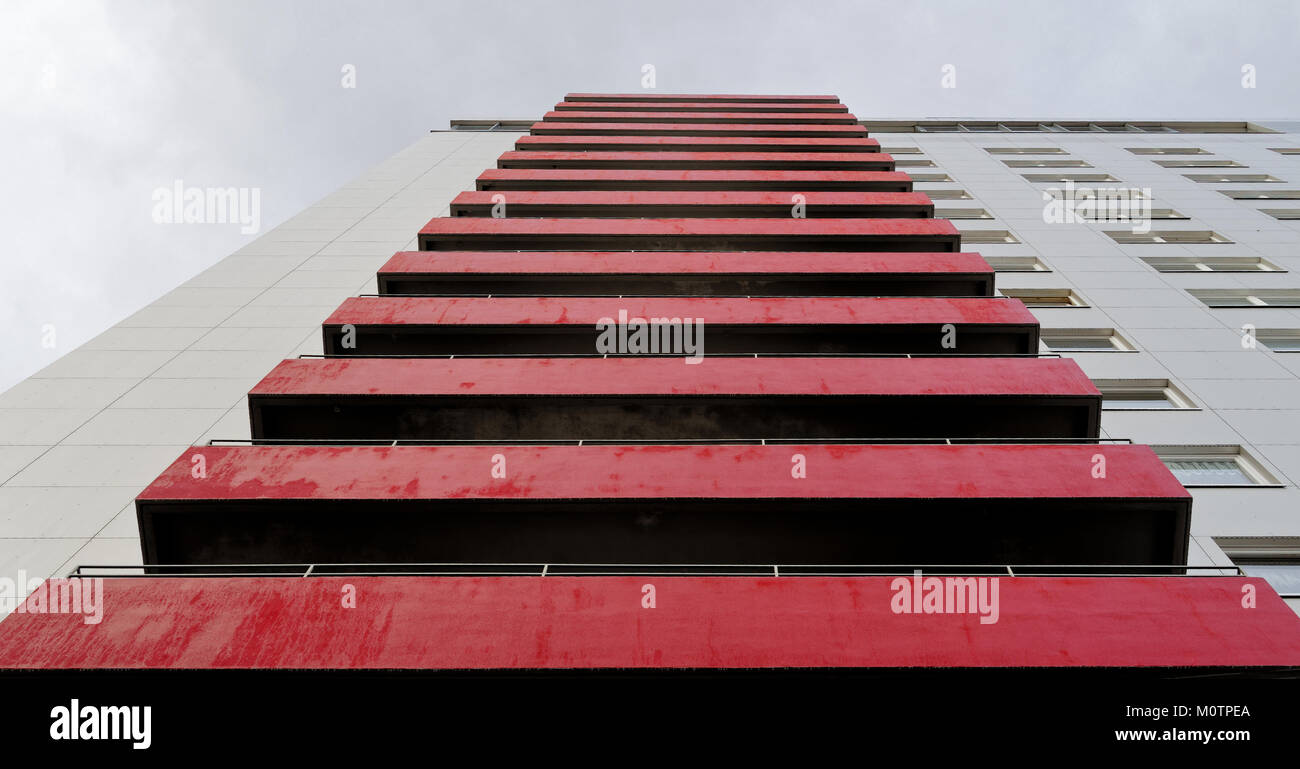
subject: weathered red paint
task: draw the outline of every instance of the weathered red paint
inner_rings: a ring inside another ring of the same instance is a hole
[[[81,614],[13,614],[0,624],[0,669],[141,669],[468,670],[589,669],[860,668],[1285,667],[1300,665],[1300,620],[1262,579],[1234,577],[1091,578],[999,577],[997,622],[983,625],[980,613],[894,614],[894,577],[350,577],[193,579],[159,578],[105,580],[103,622],[86,625]],[[1246,588],[1257,594],[1257,608],[1242,608]],[[355,608],[344,607],[343,595],[355,594]]]
[[[525,135],[518,138],[515,146],[517,150],[585,151],[590,150],[650,151],[709,151],[814,152],[880,152],[880,143],[874,138],[823,138],[735,137],[656,136],[638,137],[612,136],[537,136]]]
[[[866,129],[860,125],[779,124],[677,123],[664,122],[648,123],[619,122],[615,123],[603,122],[597,123],[548,121],[531,124],[530,133],[534,135],[630,135],[639,136],[662,135],[697,136],[749,136],[802,137],[867,136]]]
[[[1100,393],[1075,362],[1067,358],[833,358],[819,359],[770,357],[766,358],[713,358],[700,365],[685,366],[677,359],[630,358],[484,359],[359,358],[347,359],[306,358],[283,360],[249,392],[253,396],[324,395],[747,395],[1011,395],[1100,397]]]
[[[660,151],[643,152],[629,151],[507,151],[498,156],[498,168],[528,168],[711,169],[788,170],[831,170],[894,171],[893,157],[883,153],[853,152],[849,153],[829,152],[694,152]]]
[[[856,125],[859,119],[850,112],[703,112],[620,112],[598,111],[550,111],[543,115],[543,122],[592,123],[621,123],[738,124],[746,126],[777,124],[816,125]]]
[[[1037,326],[1037,318],[1017,299],[974,297],[873,297],[869,298],[785,297],[755,298],[665,297],[648,298],[532,297],[450,298],[444,297],[350,297],[324,321],[325,326],[448,325],[571,325],[593,328],[603,318],[617,318],[622,310],[630,317],[702,318],[709,325],[807,324],[812,325],[921,325],[928,324]]]
[[[450,205],[450,216],[491,216],[502,201],[506,216],[565,217],[771,217],[790,216],[797,202],[803,206],[804,215],[810,217],[874,217],[878,218],[933,217],[934,206],[927,194],[915,192],[836,192],[812,191],[805,193],[770,191],[594,191],[559,190],[555,191],[513,191],[506,193],[487,191],[467,191],[459,193]]]
[[[438,217],[430,221],[419,231],[420,250],[508,250],[537,249],[574,250],[578,249],[689,250],[791,250],[792,246],[804,246],[810,250],[883,251],[912,250],[930,252],[960,250],[960,232],[947,219],[862,219],[777,218],[767,219],[711,218],[640,219]]]
[[[826,190],[847,191],[912,191],[912,181],[908,174],[900,172],[861,171],[751,170],[580,169],[567,168],[563,169],[486,169],[477,177],[476,186],[480,190],[535,189],[562,189],[595,190],[609,189],[638,190],[672,189],[685,190],[720,190],[775,189],[799,192]]]
[[[888,273],[911,274],[934,273],[991,274],[994,269],[976,252],[940,253],[836,252],[714,252],[546,251],[524,252],[498,251],[407,251],[395,253],[379,270],[379,275],[407,273],[432,274],[603,274],[727,274]]]
[[[795,112],[818,113],[847,113],[847,106],[839,103],[815,102],[782,103],[778,102],[717,102],[684,100],[680,101],[637,101],[603,102],[563,101],[554,106],[555,111],[643,112],[648,111],[687,112],[759,112],[776,113]]]
[[[619,102],[654,101],[735,102],[764,102],[781,103],[786,102],[839,103],[839,97],[832,95],[747,95],[725,94],[671,94],[646,92],[628,94],[570,93],[564,96],[565,101]]]

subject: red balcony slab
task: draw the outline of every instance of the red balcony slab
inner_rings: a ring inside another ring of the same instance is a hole
[[[560,169],[565,168],[608,169],[701,169],[837,171],[894,171],[894,159],[887,154],[858,152],[846,153],[817,152],[809,153],[783,152],[697,152],[655,151],[645,152],[623,151],[507,151],[498,158],[498,168]]]
[[[543,114],[543,122],[632,124],[637,123],[668,124],[736,124],[744,126],[758,126],[781,124],[806,126],[813,125],[847,125],[858,126],[858,118],[850,112],[698,112],[684,111],[677,112],[585,111],[551,111]]]
[[[800,297],[760,298],[493,297],[489,298],[413,297],[363,297],[346,299],[323,323],[324,350],[327,355],[613,355],[598,344],[607,323],[651,323],[655,344],[650,354],[682,354],[661,343],[662,322],[701,319],[708,339],[703,352],[710,355],[759,354],[1035,354],[1038,349],[1038,322],[1019,300],[998,298],[822,298]]]
[[[992,296],[995,273],[978,253],[714,252],[592,252],[416,251],[396,253],[377,273],[380,294],[642,296]]]
[[[853,191],[912,192],[912,179],[907,173],[870,171],[710,170],[615,169],[567,169],[486,169],[477,177],[476,188],[482,191],[525,190],[680,190],[684,191],[723,190],[784,190],[794,192],[825,191]]]
[[[1126,578],[1022,577],[999,579],[997,622],[981,623],[981,612],[895,614],[891,603],[898,592],[891,577],[678,577],[351,577],[199,579],[111,579],[104,582],[105,615],[99,624],[85,624],[80,614],[14,613],[0,625],[0,669],[165,670],[434,671],[816,669],[899,669],[1150,668],[1180,671],[1287,669],[1300,664],[1300,620],[1262,579],[1238,577]],[[348,584],[362,597],[353,609],[340,606]],[[655,587],[654,609],[642,607],[646,584]],[[1258,594],[1258,608],[1242,609],[1245,590]]]
[[[677,338],[684,357],[539,358],[307,358],[282,361],[247,396],[254,439],[394,439],[499,441],[630,440],[846,440],[939,438],[1092,440],[1098,438],[1100,394],[1071,358],[934,357],[930,358],[692,358],[708,349],[707,326],[701,338],[697,325],[682,323]]]
[[[533,123],[530,128],[531,135],[644,136],[683,136],[706,137],[722,136],[755,137],[867,137],[866,129],[860,125],[719,123],[684,123],[662,122],[645,123],[629,122],[579,122],[558,120]]]
[[[933,218],[934,206],[927,194],[915,192],[831,192],[815,191],[804,193],[771,191],[606,191],[549,190],[500,192],[468,191],[459,193],[450,205],[450,216],[486,217],[502,211],[507,217],[590,218],[689,218],[694,217],[775,218],[791,216],[797,208],[807,218]]]
[[[769,445],[680,446],[417,446],[197,446],[183,452],[136,500],[146,564],[259,563],[402,563],[879,564],[1185,564],[1191,497],[1149,447],[1123,444],[1091,445]],[[195,478],[196,456],[201,456],[206,475]],[[1096,477],[1099,455],[1105,458],[1106,476]]]
[[[422,227],[418,237],[420,250],[636,250],[647,251],[736,250],[765,251],[782,250],[959,252],[960,233],[947,219],[713,219],[643,219],[438,217]]]
[[[525,135],[517,138],[515,150],[550,151],[590,151],[595,150],[656,152],[669,151],[718,152],[833,152],[837,153],[860,152],[880,152],[880,145],[876,139],[859,137],[829,138],[727,137],[661,136],[637,137],[613,136],[539,136]]]
[[[839,103],[838,97],[831,95],[765,95],[705,94],[669,94],[643,91],[639,93],[623,94],[581,93],[570,93],[565,95],[564,100],[570,102],[636,102],[640,101],[667,102],[681,101],[704,102],[795,103]]]
[[[792,103],[770,102],[746,102],[662,101],[623,101],[615,102],[563,101],[555,105],[554,111],[605,112],[715,112],[738,113],[746,112],[769,113],[847,113],[847,106],[839,103],[805,101]]]

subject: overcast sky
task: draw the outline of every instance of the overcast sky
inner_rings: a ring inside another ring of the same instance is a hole
[[[450,118],[537,117],[568,91],[637,91],[643,63],[654,64],[660,92],[836,93],[859,117],[951,117],[1284,119],[1300,117],[1300,2],[1173,0],[1169,2],[800,2],[796,0],[585,2],[328,2],[321,0],[245,2],[70,2],[5,0],[0,6],[0,348],[0,390],[9,387],[249,241],[236,224],[165,225],[153,222],[153,191],[179,180],[196,187],[260,187],[263,233],[432,128],[445,128]],[[356,89],[340,87],[344,65],[355,66]],[[941,88],[944,65],[954,65],[957,88]],[[1242,66],[1254,66],[1256,88],[1242,88]]]

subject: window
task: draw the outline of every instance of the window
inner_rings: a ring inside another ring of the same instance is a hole
[[[1209,307],[1225,308],[1234,307],[1272,307],[1293,308],[1300,307],[1300,289],[1189,289],[1188,293]]]
[[[1082,121],[999,120],[863,120],[858,122],[873,133],[956,132],[1088,132],[1129,133],[1280,133],[1272,129],[1244,121],[1111,121],[1100,122]]]
[[[1047,159],[1043,160],[1003,160],[1002,162],[1009,167],[1014,168],[1092,168],[1092,165],[1082,160],[1066,159],[1058,160]]]
[[[910,146],[882,147],[882,145],[881,151],[886,154],[894,155],[909,154],[923,154],[921,148]]]
[[[1048,272],[1052,271],[1038,258],[1033,256],[1012,256],[1008,257],[986,256],[985,260],[994,268],[995,272]]]
[[[936,167],[936,165],[933,161],[924,159],[905,159],[903,160],[896,160],[895,165],[897,168],[910,167]]]
[[[1149,244],[1180,243],[1189,244],[1232,243],[1229,239],[1212,231],[1204,230],[1155,230],[1145,233],[1135,233],[1130,230],[1105,231],[1104,233],[1120,244]]]
[[[1100,352],[1135,352],[1137,347],[1116,333],[1114,329],[1108,328],[1095,329],[1045,328],[1040,331],[1041,342],[1052,352],[1065,353]]]
[[[1032,183],[1063,183],[1068,181],[1077,182],[1119,182],[1117,178],[1105,173],[1066,173],[1062,174],[1022,174],[1023,178]]]
[[[1300,190],[1218,190],[1221,194],[1237,200],[1251,200],[1255,199],[1266,200],[1289,200],[1300,199]]]
[[[1286,353],[1300,352],[1300,329],[1258,329],[1255,333],[1256,340],[1265,345],[1270,351]]]
[[[461,119],[452,119],[449,124],[450,130],[457,131],[528,131],[536,121],[527,119],[510,120],[476,119],[469,120]]]
[[[993,217],[989,212],[982,208],[966,207],[960,207],[956,208],[936,208],[934,214],[935,218],[960,219],[993,219]]]
[[[1130,219],[1141,218],[1141,211],[1135,207],[1133,211],[1119,207],[1119,199],[1112,197],[1098,196],[1099,203],[1090,210],[1075,211],[1075,216],[1079,217],[1086,221],[1117,221],[1119,213],[1127,213]],[[1173,209],[1161,208],[1152,208],[1149,212],[1149,219],[1176,220],[1189,220],[1187,216]],[[1111,210],[1109,201],[1116,201],[1115,211]],[[1108,205],[1101,205],[1104,201]]]
[[[1146,257],[1142,260],[1159,272],[1170,273],[1199,272],[1241,272],[1286,271],[1260,257]]]
[[[1268,174],[1184,174],[1184,178],[1200,183],[1280,183],[1284,181]]]
[[[1187,487],[1246,486],[1281,486],[1279,482],[1239,446],[1151,446],[1156,453],[1180,482]]]
[[[921,174],[910,174],[911,177],[914,182],[931,182],[935,183],[946,182],[951,182],[954,180],[945,173],[937,173],[933,174],[927,173]]]
[[[1300,537],[1217,537],[1213,540],[1224,552],[1246,575],[1263,579],[1283,597],[1288,598],[1300,597]]]
[[[1103,410],[1199,410],[1190,398],[1176,388],[1166,379],[1100,379],[1094,381],[1095,386],[1101,391],[1103,399],[1102,406]]]
[[[1205,155],[1212,154],[1200,148],[1192,147],[1153,147],[1149,148],[1125,148],[1131,153],[1139,155]]]
[[[1069,154],[1066,150],[1056,147],[986,147],[983,149],[992,154],[1013,154],[1052,155]]]
[[[1300,209],[1258,209],[1263,213],[1270,215],[1279,220],[1300,220]]]
[[[1020,299],[1026,306],[1042,308],[1055,307],[1085,307],[1089,305],[1071,289],[1003,288],[998,290],[1003,296]]]
[[[1281,148],[1268,148],[1272,151],[1285,155],[1300,155],[1300,147],[1285,147]]]
[[[932,200],[968,200],[973,198],[967,191],[959,189],[939,189],[937,190],[925,190],[925,194],[929,196]]]
[[[1017,244],[1022,242],[1007,230],[981,230],[965,230],[960,233],[963,244]]]
[[[1229,160],[1209,159],[1201,160],[1157,160],[1152,162],[1165,168],[1205,168],[1216,167],[1245,168],[1246,166],[1238,162]]]

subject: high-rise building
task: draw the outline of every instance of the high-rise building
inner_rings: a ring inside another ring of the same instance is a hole
[[[0,667],[443,671],[1100,668],[1270,673],[1300,668],[1300,436],[1300,284],[1296,278],[1298,143],[1287,127],[1237,123],[861,121],[833,96],[662,95],[570,94],[539,122],[460,121],[429,136],[0,397],[7,432],[5,565],[33,576],[104,577],[99,621],[57,610],[47,588],[0,624]]]

